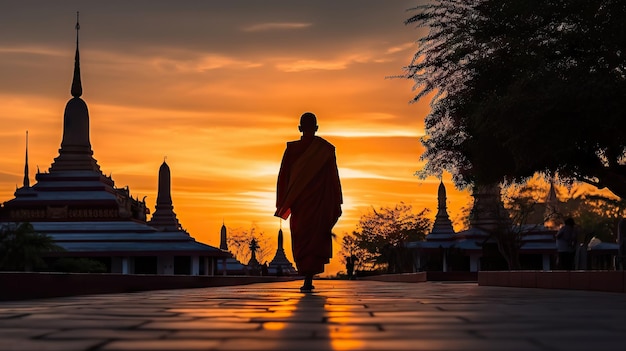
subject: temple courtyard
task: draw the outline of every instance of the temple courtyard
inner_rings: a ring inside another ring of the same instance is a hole
[[[475,283],[452,282],[398,283],[370,281],[316,280],[314,293],[305,294],[299,291],[300,281],[265,283],[235,286],[95,295],[0,302],[0,350],[91,350],[336,350],[622,350],[626,344],[626,294],[568,290],[515,288],[480,286]]]

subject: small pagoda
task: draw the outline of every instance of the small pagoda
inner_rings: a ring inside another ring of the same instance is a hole
[[[298,273],[286,256],[283,246],[283,232],[281,227],[278,233],[278,243],[276,252],[273,258],[269,264],[268,271],[268,275],[285,276],[297,275]]]

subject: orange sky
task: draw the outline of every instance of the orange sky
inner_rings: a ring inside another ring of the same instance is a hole
[[[297,128],[299,115],[307,110],[318,114],[319,134],[335,145],[344,194],[344,214],[334,230],[339,236],[354,229],[359,217],[371,207],[390,206],[404,200],[416,208],[436,208],[436,179],[419,180],[412,174],[420,167],[421,137],[429,103],[410,104],[412,81],[385,77],[402,74],[402,67],[410,62],[420,31],[403,23],[416,1],[269,1],[135,1],[79,2],[18,1],[3,4],[0,13],[0,148],[0,201],[11,200],[15,187],[23,181],[24,133],[29,130],[31,183],[37,168],[46,170],[58,154],[62,133],[63,110],[68,99],[73,67],[75,10],[81,11],[81,70],[85,101],[90,109],[92,149],[104,174],[112,174],[117,187],[129,186],[133,196],[144,197],[154,212],[158,169],[165,155],[172,171],[172,195],[175,210],[183,226],[199,241],[218,246],[222,220],[230,228],[248,228],[254,223],[267,234],[276,235],[280,221],[273,216],[276,177],[286,141],[300,138]],[[468,193],[455,191],[447,178],[450,212],[454,220],[469,200]],[[343,268],[336,256],[326,270],[331,275]],[[288,234],[285,239],[288,258],[292,257]],[[288,222],[282,224],[287,234]]]

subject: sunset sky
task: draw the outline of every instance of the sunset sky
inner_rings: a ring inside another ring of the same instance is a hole
[[[92,148],[103,173],[112,175],[117,187],[129,186],[132,196],[144,197],[154,213],[159,167],[165,156],[172,172],[172,198],[180,223],[199,241],[218,246],[222,221],[230,228],[250,228],[254,223],[268,235],[275,236],[280,224],[274,214],[276,178],[286,141],[299,139],[298,118],[306,110],[318,115],[319,134],[335,145],[344,198],[344,214],[334,231],[340,236],[355,229],[358,218],[372,207],[391,206],[402,201],[411,204],[418,211],[425,207],[435,210],[437,178],[421,180],[412,174],[419,169],[424,116],[429,112],[428,102],[408,104],[414,93],[410,80],[386,78],[403,73],[402,68],[410,62],[421,30],[403,23],[418,0],[229,1],[3,1],[0,5],[0,166],[0,202],[11,199],[23,176],[25,131],[29,131],[30,178],[33,183],[36,170],[46,171],[58,153],[62,136],[63,110],[70,96],[75,40],[75,15],[80,10],[80,41],[83,96],[90,110]],[[470,199],[466,192],[455,191],[447,176],[449,212],[453,221]],[[325,273],[333,274],[343,268],[337,254]],[[284,222],[286,253],[291,260],[288,222]],[[336,253],[340,250],[340,240],[333,246]]]

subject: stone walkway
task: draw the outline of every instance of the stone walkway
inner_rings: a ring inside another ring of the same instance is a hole
[[[300,281],[240,286],[103,295],[21,301],[0,302],[0,350],[64,350],[120,351],[125,350],[457,350],[626,350],[626,294],[577,291],[490,287],[483,287],[473,283],[391,283],[367,281],[342,281],[318,280],[314,294],[299,293]]]

